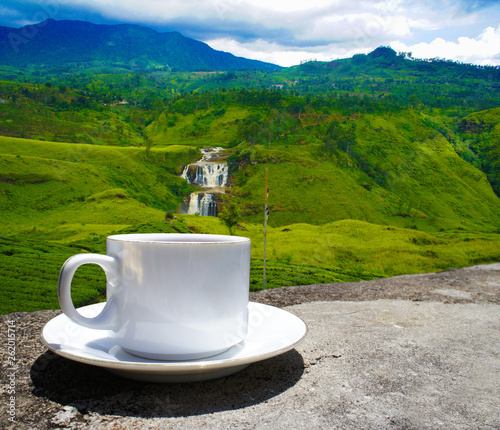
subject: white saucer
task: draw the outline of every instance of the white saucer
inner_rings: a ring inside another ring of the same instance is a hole
[[[132,379],[153,382],[188,382],[208,380],[229,375],[239,371],[253,363],[279,355],[293,348],[304,338],[307,332],[307,326],[300,318],[284,310],[267,305],[250,302],[248,307],[249,311],[249,327],[246,339],[219,355],[196,360],[184,361],[166,361],[146,359],[129,354],[108,338],[109,331],[89,329],[76,324],[63,314],[57,316],[44,326],[41,336],[42,342],[51,350],[61,356],[78,362],[102,367],[118,375]],[[106,303],[99,303],[77,309],[81,314],[88,317],[97,315]]]

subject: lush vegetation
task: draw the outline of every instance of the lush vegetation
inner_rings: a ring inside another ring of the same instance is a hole
[[[460,138],[457,150],[463,158],[482,170],[487,174],[488,179],[496,193],[500,196],[500,108],[496,108],[488,110],[476,112],[462,119],[459,124],[459,132]]]
[[[31,67],[22,70],[0,66],[0,288],[2,292],[2,313],[58,307],[56,292],[58,271],[68,256],[81,252],[105,252],[105,237],[114,232],[195,232],[229,234],[229,230],[252,240],[251,290],[262,288],[264,177],[267,168],[270,188],[267,251],[267,287],[364,280],[407,273],[421,273],[500,260],[500,77],[498,69],[433,60],[416,60],[383,47],[369,54],[329,63],[311,62],[277,72],[251,70],[201,74],[142,68],[117,70],[103,64]],[[199,147],[227,147],[231,185],[222,219],[177,214],[183,200],[195,188],[179,177],[183,166],[200,157]],[[77,305],[104,299],[105,283],[101,269],[91,266],[78,269],[73,298]]]
[[[43,84],[0,81],[0,98],[3,102],[0,112],[0,133],[4,136],[8,136],[51,141],[128,146],[141,146],[146,144],[141,130],[154,118],[154,103],[147,100],[147,95],[141,97],[142,105],[138,108],[127,105],[119,95],[114,96],[108,94],[106,98],[100,97],[98,91],[78,90],[68,88],[65,84],[53,85],[49,82]],[[96,88],[94,83],[90,88]]]
[[[232,196],[241,202],[247,220],[257,221],[263,218],[262,192],[265,168],[269,170],[272,205],[271,221],[275,226],[306,221],[312,225],[343,219],[355,219],[376,223],[433,231],[461,228],[487,230],[496,230],[500,224],[500,210],[499,201],[486,177],[478,168],[494,170],[494,157],[486,158],[485,146],[478,147],[473,158],[485,160],[475,165],[467,160],[470,135],[459,132],[459,124],[449,124],[442,116],[400,106],[389,98],[370,102],[361,110],[358,97],[349,96],[315,97],[306,98],[276,90],[230,90],[213,93],[186,95],[175,100],[145,131],[150,140],[161,146],[170,143],[198,146],[219,145],[223,142],[233,148],[229,160],[234,186]],[[493,147],[499,143],[487,139]],[[358,108],[358,114],[348,113]]]
[[[82,225],[81,230],[92,230],[94,225],[126,225],[165,218],[165,212],[175,210],[192,188],[178,176],[182,166],[197,157],[197,152],[189,147],[171,146],[162,149],[126,148],[36,141],[23,139],[0,137],[0,179],[2,186],[0,197],[2,231],[13,232],[55,230],[59,232],[61,240],[72,235],[76,225]]]
[[[322,283],[367,280],[410,273],[432,272],[500,260],[500,238],[498,234],[463,231],[451,231],[436,233],[426,233],[413,230],[347,220],[316,226],[305,224],[295,224],[282,228],[269,227],[267,245],[266,288]],[[58,274],[63,262],[72,255],[83,252],[105,253],[105,237],[109,234],[123,234],[133,232],[166,232],[228,234],[227,227],[216,218],[181,215],[174,221],[157,221],[120,228],[109,225],[99,234],[93,225],[92,232],[85,235],[81,231],[71,238],[72,243],[62,243],[57,232],[26,232],[14,236],[4,234],[0,236],[0,264],[2,299],[0,313],[58,308],[56,289]],[[85,265],[77,270],[72,291],[74,303],[78,306],[105,299],[105,276],[101,269],[92,265]],[[263,289],[263,227],[245,222],[236,234],[252,239],[252,257],[250,287],[252,291]]]

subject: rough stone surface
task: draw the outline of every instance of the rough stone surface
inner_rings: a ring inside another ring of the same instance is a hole
[[[235,375],[207,382],[184,384],[162,384],[142,383],[120,378],[102,369],[70,361],[47,351],[39,340],[40,328],[60,311],[9,314],[1,317],[1,390],[0,429],[154,429],[163,428],[258,429],[325,428],[364,429],[500,429],[500,263],[433,274],[404,276],[368,282],[291,287],[252,294],[251,300],[282,307],[299,316],[308,324],[309,332],[305,340],[293,350],[280,356],[254,364]],[[8,348],[10,339],[15,345],[15,350]]]
[[[281,307],[306,302],[323,300],[362,301],[382,299],[400,299],[416,301],[441,301],[445,303],[491,303],[500,304],[500,262],[488,265],[474,266],[469,268],[448,270],[444,272],[413,275],[406,275],[369,281],[326,284],[295,287],[288,287],[251,293],[251,300]],[[451,289],[465,293],[470,293],[470,298],[444,296],[433,290]]]

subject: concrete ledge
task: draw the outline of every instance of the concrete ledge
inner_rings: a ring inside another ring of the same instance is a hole
[[[436,300],[422,301],[390,299],[356,301],[322,300],[301,303],[284,307],[305,320],[309,327],[309,335],[296,349],[277,357],[254,364],[237,374],[217,380],[188,384],[158,384],[142,383],[119,378],[102,369],[69,361],[46,351],[38,339],[40,330],[58,311],[13,314],[2,317],[2,338],[6,340],[8,321],[14,321],[17,373],[9,365],[9,349],[3,348],[1,352],[4,408],[0,412],[0,429],[42,429],[57,428],[80,429],[148,429],[169,428],[252,429],[331,428],[354,429],[499,429],[500,422],[500,305],[482,300],[475,303],[462,298],[460,303],[444,303],[449,297],[435,293]],[[453,272],[457,280],[454,289],[461,290],[459,280],[476,271],[488,276],[467,290],[472,293],[476,285],[500,285],[499,270],[461,269]],[[447,281],[430,285],[427,289],[451,289]],[[388,287],[397,285],[401,278],[383,281]],[[261,299],[268,301],[273,292],[264,292]],[[421,284],[425,276],[416,274],[414,281]],[[9,411],[14,413],[15,424],[9,421]],[[11,394],[13,390],[13,408],[9,406]],[[337,284],[322,288],[336,290]],[[411,277],[406,277],[405,284],[411,283]],[[303,288],[295,287],[297,295]]]

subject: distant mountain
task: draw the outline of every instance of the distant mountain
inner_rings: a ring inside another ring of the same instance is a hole
[[[25,67],[29,65],[54,67],[71,65],[83,67],[104,66],[113,66],[134,69],[147,69],[162,68],[174,71],[221,71],[251,69],[262,70],[280,70],[281,66],[235,56],[229,53],[215,50],[205,43],[185,37],[177,32],[160,33],[148,28],[130,24],[110,25],[98,25],[81,21],[59,21],[48,19],[40,23],[19,28],[0,27],[0,64],[16,67]]]

